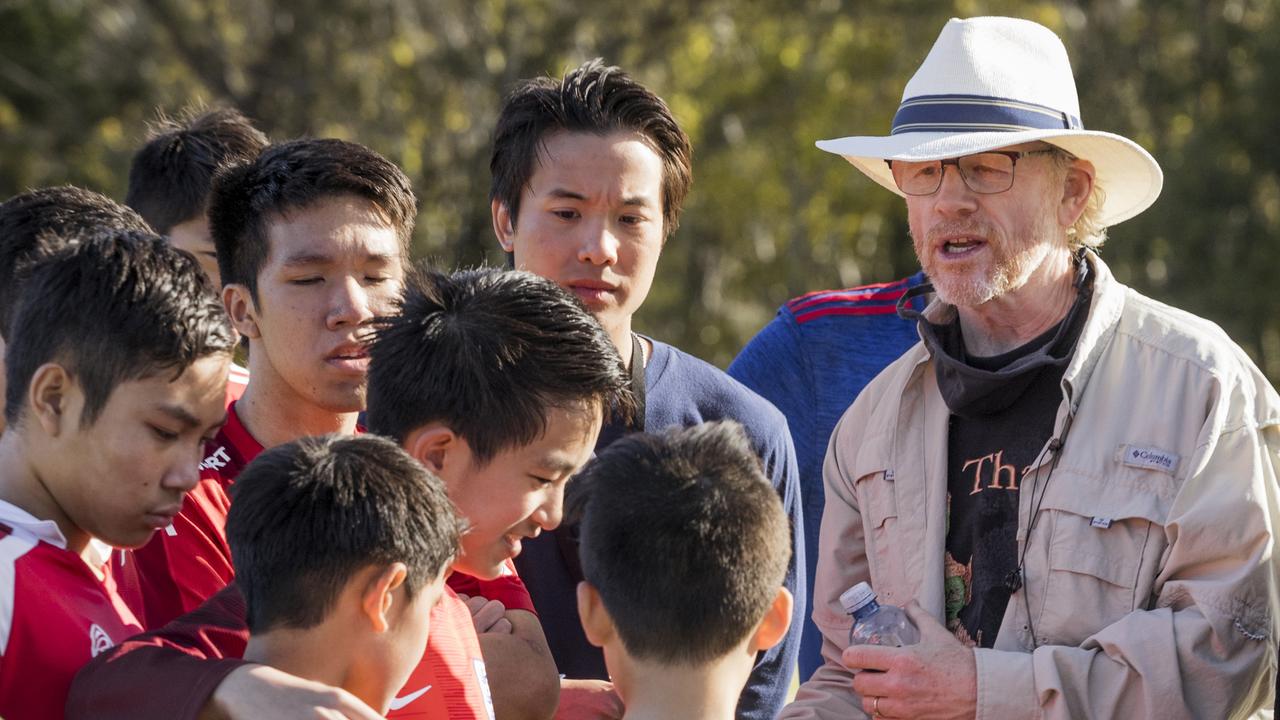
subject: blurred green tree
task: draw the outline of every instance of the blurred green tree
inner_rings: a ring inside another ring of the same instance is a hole
[[[1120,278],[1153,296],[1213,319],[1245,346],[1273,380],[1280,379],[1280,314],[1268,288],[1280,258],[1280,149],[1271,137],[1280,120],[1279,12],[1270,0],[949,0],[707,0],[687,4],[645,0],[273,0],[0,0],[0,197],[34,186],[72,182],[122,196],[129,157],[157,109],[173,112],[190,103],[236,104],[276,139],[306,134],[359,139],[403,165],[422,198],[414,252],[443,265],[502,261],[491,233],[487,200],[489,135],[502,96],[522,77],[562,71],[596,55],[623,67],[666,98],[693,139],[695,180],[680,230],[670,239],[638,327],[724,366],[785,299],[809,290],[897,278],[915,269],[901,202],[838,159],[814,149],[815,139],[886,131],[905,84],[948,16],[1014,14],[1043,22],[1063,35],[1073,57],[1086,126],[1127,134],[1151,150],[1167,170],[1164,195],[1146,214],[1114,228],[1104,251]]]

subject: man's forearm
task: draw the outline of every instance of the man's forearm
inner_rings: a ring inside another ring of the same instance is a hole
[[[197,720],[209,697],[226,676],[247,662],[237,659],[209,659],[172,648],[150,643],[129,641],[98,657],[79,672],[70,690],[66,710],[67,720],[161,720]]]

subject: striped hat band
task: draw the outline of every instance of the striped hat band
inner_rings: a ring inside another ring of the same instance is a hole
[[[1083,129],[1082,121],[1077,116],[1042,105],[1004,98],[973,95],[947,94],[914,97],[902,102],[893,120],[891,134],[918,132],[976,132],[1066,129],[1070,130]]]

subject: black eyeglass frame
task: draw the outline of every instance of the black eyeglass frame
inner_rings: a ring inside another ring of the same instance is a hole
[[[950,165],[956,168],[965,186],[974,193],[986,195],[992,195],[1006,192],[1012,188],[1016,177],[1016,166],[1019,159],[1024,157],[1061,152],[1071,159],[1075,159],[1074,155],[1056,147],[1022,151],[990,150],[958,157],[932,161],[909,161],[913,162],[939,162],[939,170],[937,183],[931,191],[919,193],[909,192],[903,188],[896,174],[893,174],[893,159],[884,159],[893,176],[895,184],[904,194],[915,197],[929,196],[938,192],[944,179],[946,166]],[[970,184],[969,179],[960,165],[960,160],[970,157],[992,154],[1002,155],[1011,159],[1009,186],[1000,190],[992,191],[983,191],[975,188]]]

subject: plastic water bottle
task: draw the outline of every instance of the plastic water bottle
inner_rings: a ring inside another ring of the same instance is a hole
[[[840,595],[841,606],[855,619],[849,634],[849,645],[867,644],[897,647],[919,643],[919,631],[899,606],[881,605],[876,601],[876,595],[868,583],[860,582]]]

